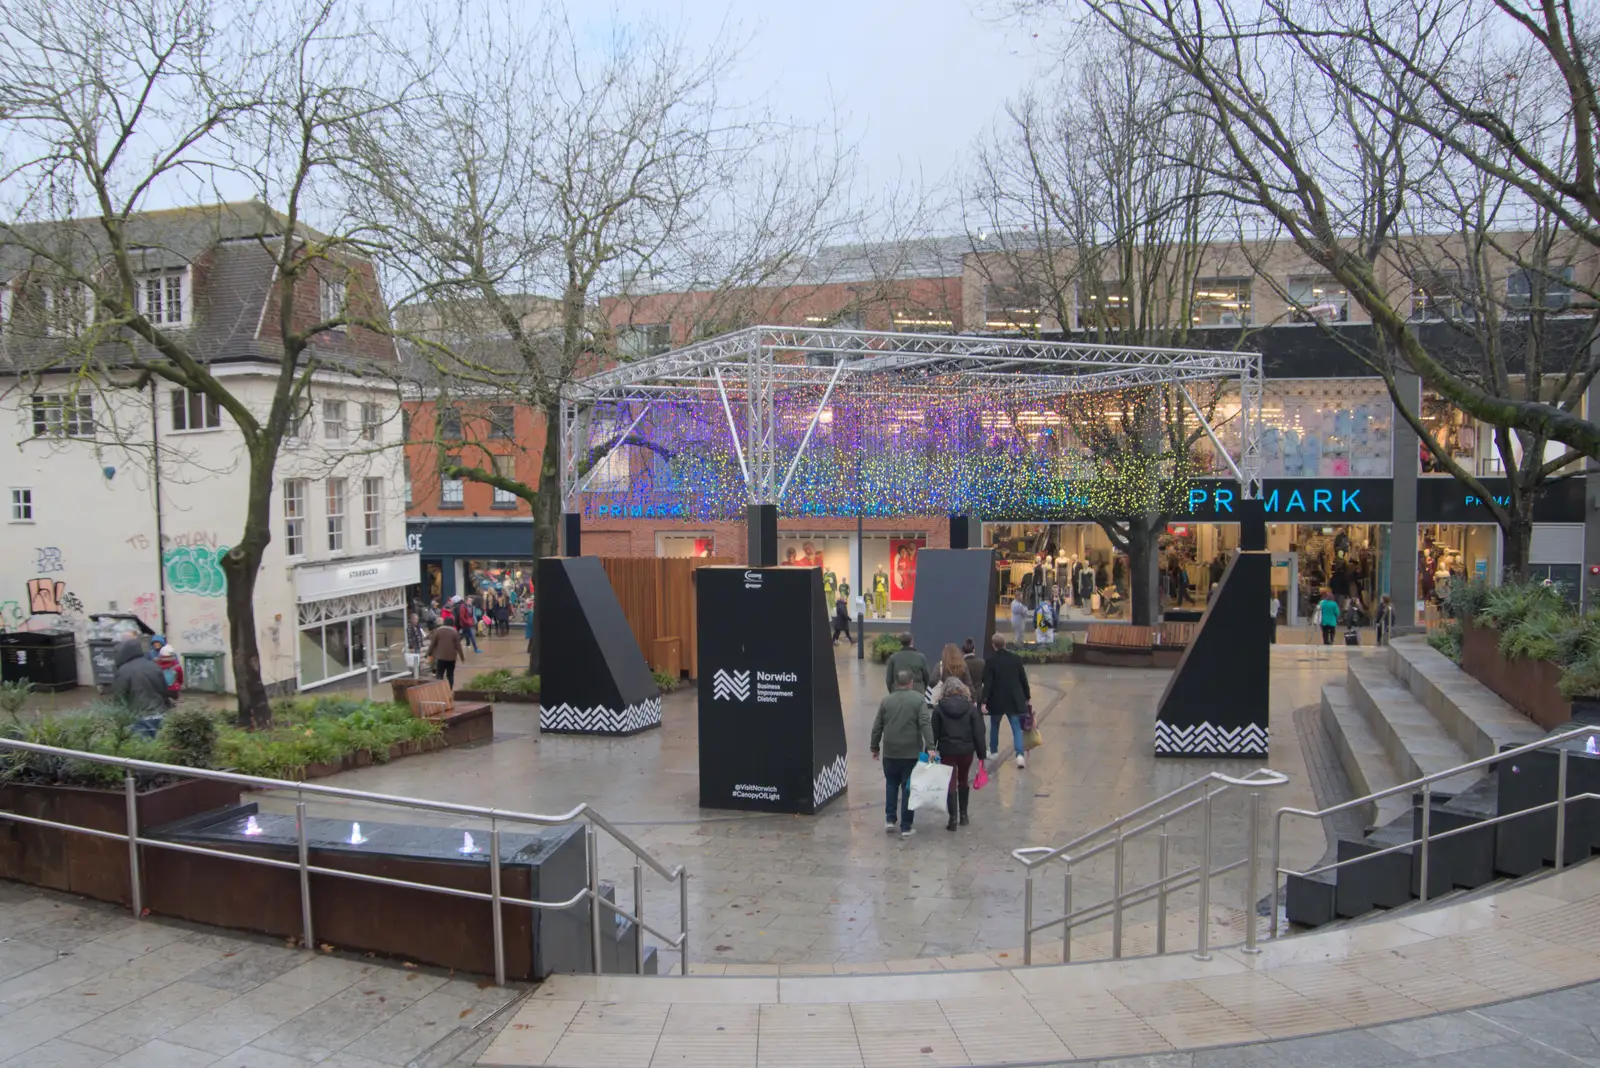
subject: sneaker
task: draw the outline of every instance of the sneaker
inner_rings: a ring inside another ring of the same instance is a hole
[[[1019,753],[1016,757],[1016,767],[1019,769],[1023,769],[1026,767],[1025,756]]]
[[[911,828],[900,831],[900,837],[903,839],[911,837],[916,833],[915,828]]]
[[[888,821],[885,825],[885,831],[889,833],[895,832],[898,828],[897,822],[893,821]]]

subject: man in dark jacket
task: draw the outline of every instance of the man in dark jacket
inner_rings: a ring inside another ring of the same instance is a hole
[[[453,689],[456,663],[464,651],[461,633],[447,621],[431,631],[426,647],[425,654],[435,660],[435,678],[448,681]]]
[[[981,761],[986,757],[981,714],[964,683],[958,677],[944,680],[942,697],[931,716],[937,750],[943,763],[953,768],[947,805],[949,816],[947,830],[955,831],[958,823],[968,825],[969,772],[974,760]]]
[[[910,672],[919,692],[926,692],[932,683],[932,673],[926,659],[921,652],[914,649],[912,636],[907,632],[897,636],[903,648],[890,655],[886,665],[886,690],[892,694],[897,688],[897,674],[902,671]]]
[[[1021,717],[1027,710],[1031,694],[1024,665],[1018,656],[1007,647],[1003,635],[995,634],[993,640],[993,650],[985,665],[983,697],[984,712],[990,716],[989,750],[994,753],[998,748],[1000,716],[1008,718],[1012,729],[1017,768],[1025,768],[1025,747],[1021,725]]]
[[[969,637],[965,639],[962,648],[963,656],[968,668],[968,675],[972,682],[973,689],[971,695],[975,704],[981,701],[984,683],[985,660],[979,655],[974,639]]]
[[[128,637],[118,645],[114,653],[115,672],[111,692],[113,698],[124,703],[130,709],[144,714],[162,713],[167,707],[168,684],[162,669],[145,657],[144,645],[136,638]]]

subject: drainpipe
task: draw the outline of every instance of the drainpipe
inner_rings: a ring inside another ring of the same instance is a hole
[[[153,487],[154,491],[156,536],[155,553],[159,594],[158,598],[161,632],[165,636],[168,630],[167,596],[162,555],[164,541],[163,528],[163,508],[161,488],[161,466],[159,432],[159,403],[156,383],[153,379],[150,384],[152,425]]]

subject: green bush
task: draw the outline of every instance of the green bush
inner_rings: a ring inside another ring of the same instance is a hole
[[[184,708],[171,711],[165,717],[156,739],[171,755],[170,763],[191,767],[205,768],[214,766],[216,744],[218,734],[216,720],[211,714],[200,708]]]
[[[1445,625],[1428,632],[1427,639],[1429,645],[1458,664],[1461,658],[1462,624],[1459,620],[1453,620]]]
[[[1055,662],[1070,656],[1074,644],[1072,636],[1068,634],[1060,634],[1048,646],[1016,646],[1015,651],[1023,663],[1034,663],[1038,664]]]
[[[652,671],[652,675],[655,682],[662,694],[670,694],[680,687],[682,681],[678,677],[663,671]]]
[[[902,648],[902,644],[896,635],[880,635],[873,639],[869,649],[869,654],[872,660],[877,663],[886,663],[890,656]]]
[[[0,682],[0,710],[13,720],[17,719],[33,693],[33,683],[26,680]]]
[[[405,706],[338,697],[290,700],[277,706],[275,725],[271,730],[250,732],[227,724],[221,728],[215,749],[218,765],[233,767],[247,774],[278,778],[299,778],[307,765],[338,762],[346,756],[367,749],[377,761],[386,761],[393,744],[432,737],[441,729],[437,723],[413,716]]]
[[[1552,614],[1571,617],[1572,609],[1558,589],[1535,582],[1509,583],[1489,589],[1479,610],[1474,614],[1481,623],[1495,627],[1503,633],[1512,626],[1530,618]]]
[[[30,723],[14,722],[0,726],[0,736],[51,747],[170,764],[166,748],[156,741],[133,733],[135,715],[119,704],[100,700],[80,711],[43,717]],[[8,750],[0,752],[0,779],[41,784],[81,785],[113,785],[121,782],[126,774],[119,767],[51,755]],[[159,778],[139,771],[134,777],[141,783],[157,782]]]
[[[470,690],[488,692],[501,692],[508,689],[513,676],[510,670],[503,668],[477,674],[468,680],[464,688]]]
[[[541,691],[540,675],[535,674],[512,676],[506,683],[501,692],[532,696],[537,696]]]
[[[1468,582],[1455,581],[1451,583],[1450,590],[1443,601],[1445,615],[1458,620],[1469,620],[1479,615],[1485,606],[1493,588],[1486,579],[1475,579]]]
[[[1562,696],[1569,700],[1577,697],[1600,698],[1600,650],[1591,650],[1587,655],[1566,665],[1561,678],[1558,683],[1558,689]]]

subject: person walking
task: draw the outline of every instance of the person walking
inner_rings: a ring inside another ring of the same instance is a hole
[[[435,662],[434,674],[436,679],[443,679],[449,682],[453,690],[456,664],[464,651],[461,632],[447,620],[432,630],[428,640],[426,652]]]
[[[978,706],[971,698],[971,692],[962,677],[951,675],[944,680],[942,694],[932,716],[935,746],[943,763],[953,768],[947,802],[949,817],[946,830],[955,831],[958,823],[963,826],[968,825],[969,772],[975,759],[981,762],[986,756],[982,718]],[[946,649],[955,650],[953,644]]]
[[[1277,644],[1279,603],[1277,595],[1275,593],[1270,596],[1270,620],[1271,624],[1270,639],[1270,644]]]
[[[168,680],[154,660],[147,658],[144,646],[135,634],[125,634],[124,639],[116,648],[113,655],[114,675],[110,695],[132,711],[147,715],[164,712],[167,708]]]
[[[832,638],[832,643],[836,645],[838,639],[841,634],[846,638],[848,643],[853,646],[855,641],[850,632],[850,620],[847,602],[847,594],[842,591],[837,594],[834,604],[834,612]]]
[[[962,642],[963,658],[967,665],[969,687],[973,699],[976,703],[981,700],[984,682],[985,660],[978,654],[974,638],[968,637]]]
[[[942,649],[936,676],[936,685],[951,680],[960,680],[966,687],[970,694],[974,687],[974,680],[970,672],[968,664],[961,651],[954,643],[948,643]]]
[[[985,665],[982,706],[990,721],[988,752],[998,752],[999,725],[1002,715],[1010,721],[1017,768],[1025,768],[1025,747],[1020,717],[1027,711],[1031,693],[1024,665],[1018,656],[1006,646],[1004,636],[997,634],[992,639],[993,650]]]
[[[453,628],[457,631],[458,643],[461,652],[464,653],[466,644],[470,644],[474,652],[482,653],[476,641],[475,627],[476,619],[473,603],[457,594],[454,599]]]
[[[1323,645],[1333,645],[1340,614],[1339,604],[1332,597],[1331,590],[1324,590],[1322,598],[1317,607],[1322,635]]]
[[[886,784],[885,831],[891,833],[898,829],[902,840],[914,834],[913,813],[909,806],[910,778],[921,754],[934,746],[930,709],[924,699],[924,695],[911,671],[902,669],[895,677],[895,688],[881,702],[872,727],[870,748],[874,761],[881,758]]]
[[[1020,592],[1012,600],[1010,608],[1014,642],[1019,646],[1025,642],[1027,620],[1030,614],[1028,607]]]
[[[933,674],[923,654],[914,648],[912,634],[903,633],[897,636],[902,647],[889,657],[886,666],[886,690],[892,693],[897,687],[898,674],[903,671],[910,673],[918,687],[918,692],[925,694],[932,684]]]
[[[184,672],[180,661],[173,647],[169,644],[162,647],[154,663],[162,672],[167,686],[166,699],[168,707],[176,706],[184,686]]]
[[[1382,594],[1376,615],[1377,645],[1382,646],[1387,645],[1394,629],[1395,619],[1395,611],[1389,594]]]

